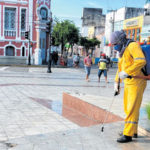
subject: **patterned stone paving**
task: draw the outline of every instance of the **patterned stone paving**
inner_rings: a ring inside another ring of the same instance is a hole
[[[110,83],[106,85],[102,76],[101,84],[97,82],[97,74],[93,71],[90,77],[90,82],[84,82],[85,74],[83,70],[71,69],[59,69],[61,68],[54,69],[52,74],[46,74],[46,68],[29,68],[25,70],[17,68],[8,67],[0,70],[0,140],[0,150],[101,150],[105,149],[112,150],[140,150],[147,149],[150,145],[150,138],[140,133],[140,138],[136,139],[132,142],[128,144],[120,144],[116,143],[116,139],[120,130],[122,130],[123,124],[120,122],[105,125],[104,133],[100,133],[100,125],[89,127],[82,127],[60,115],[54,111],[31,99],[31,97],[41,99],[54,101],[58,103],[62,101],[62,96],[63,92],[69,93],[72,95],[77,96],[87,102],[107,110],[112,99],[113,91],[113,83],[114,73],[108,77]],[[123,91],[115,100],[111,112],[123,116],[122,103]],[[149,85],[144,96],[142,107],[149,101]]]

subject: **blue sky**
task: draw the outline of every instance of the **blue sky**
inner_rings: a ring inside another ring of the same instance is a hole
[[[83,9],[84,7],[97,8],[103,8],[103,13],[106,14],[107,10],[113,9],[117,9],[125,6],[132,7],[143,7],[145,3],[146,0],[51,0],[52,10],[53,16],[55,16],[60,19],[68,19],[74,21],[74,22],[79,28],[81,25],[81,20]]]

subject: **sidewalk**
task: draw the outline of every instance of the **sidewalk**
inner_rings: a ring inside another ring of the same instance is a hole
[[[101,131],[101,125],[96,125],[89,127],[82,127],[62,116],[62,93],[64,92],[72,94],[81,98],[89,103],[91,103],[104,109],[108,109],[109,106],[112,99],[113,91],[113,83],[115,72],[111,70],[108,78],[110,83],[106,85],[102,76],[101,84],[97,82],[97,77],[96,70],[92,70],[92,73],[90,77],[91,82],[85,82],[85,74],[83,69],[59,68],[52,68],[53,73],[49,74],[46,73],[46,68],[29,68],[29,70],[25,70],[22,68],[9,67],[0,69],[0,115],[0,150],[104,150],[102,149],[109,150],[146,150],[150,145],[150,138],[142,133],[144,133],[143,131],[139,133],[140,137],[132,142],[127,144],[118,144],[116,140],[118,136],[118,132],[122,130],[123,126],[123,122],[118,122],[106,124],[103,134]],[[112,112],[122,117],[124,116],[122,109],[122,103],[123,91],[116,99],[110,112]],[[149,87],[148,87],[144,97],[142,107],[149,101]]]

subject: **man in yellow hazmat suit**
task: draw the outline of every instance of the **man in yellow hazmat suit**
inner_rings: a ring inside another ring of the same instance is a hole
[[[146,62],[145,57],[141,49],[139,44],[131,40],[126,38],[126,34],[122,31],[116,31],[111,34],[111,43],[114,47],[115,50],[119,51],[120,58],[119,59],[118,65],[118,69],[115,80],[114,90],[119,94],[120,89],[118,89],[118,84],[119,80],[124,80],[124,111],[126,115],[125,122],[125,124],[123,134],[120,138],[117,139],[117,142],[122,143],[124,143],[132,141],[132,137],[137,135],[137,131],[139,115],[139,111],[144,91],[146,87],[147,82],[143,79],[131,78],[131,79],[127,77],[131,76],[144,76],[143,72],[140,70],[145,66]]]

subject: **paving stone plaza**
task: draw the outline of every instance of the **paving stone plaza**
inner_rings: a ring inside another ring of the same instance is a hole
[[[133,140],[133,142],[126,144],[118,144],[116,141],[118,134],[123,128],[123,121],[112,122],[105,124],[104,132],[101,132],[101,124],[90,125],[81,126],[79,118],[77,123],[68,118],[64,115],[63,104],[63,93],[67,93],[82,100],[87,103],[103,109],[108,110],[113,98],[113,90],[114,78],[116,70],[115,67],[108,72],[108,79],[109,83],[105,84],[103,75],[100,83],[97,82],[97,69],[92,69],[92,72],[90,76],[90,82],[86,82],[84,69],[66,68],[52,68],[52,73],[50,74],[46,73],[48,68],[40,67],[11,67],[7,66],[5,67],[0,67],[0,150],[104,150],[147,150],[150,145],[149,128],[150,123],[146,118],[144,110],[145,106],[149,101],[150,84],[149,82],[143,98],[140,117],[139,138]],[[122,90],[120,95],[116,96],[110,112],[124,119],[123,104],[123,84],[121,84]]]

